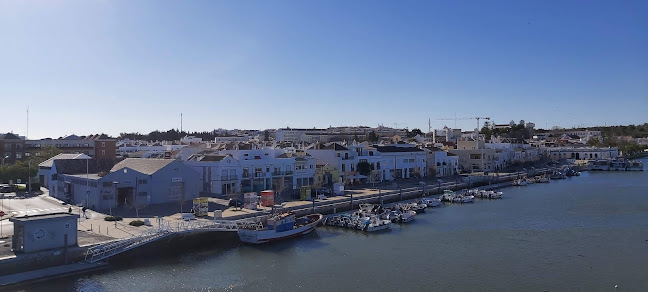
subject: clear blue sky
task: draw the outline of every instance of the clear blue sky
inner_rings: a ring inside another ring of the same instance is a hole
[[[184,115],[184,129],[194,131],[228,128],[327,127],[331,125],[403,126],[426,129],[429,117],[434,127],[453,126],[455,122],[435,120],[441,118],[487,116],[499,123],[522,119],[536,123],[537,127],[643,123],[648,121],[648,1],[70,1],[22,1],[0,0],[0,132],[26,133],[26,107],[30,109],[30,138],[55,137],[70,134],[141,132],[179,128],[181,111]],[[475,128],[475,120],[462,120],[456,124],[465,129]]]

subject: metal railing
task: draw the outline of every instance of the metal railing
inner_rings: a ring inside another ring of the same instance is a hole
[[[240,228],[248,228],[255,227],[260,223],[251,221],[207,220],[209,221],[197,220],[180,221],[175,224],[171,224],[171,222],[160,222],[159,227],[154,229],[149,229],[138,235],[131,236],[131,237],[102,244],[90,248],[86,251],[85,258],[87,262],[93,263],[107,258],[140,246],[177,233],[181,233],[195,231],[236,231]]]

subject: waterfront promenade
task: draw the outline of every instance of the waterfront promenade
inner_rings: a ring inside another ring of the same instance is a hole
[[[324,200],[306,201],[292,201],[283,203],[282,208],[287,211],[291,211],[301,214],[316,212],[327,214],[350,210],[362,203],[387,203],[411,199],[427,195],[436,195],[447,189],[456,190],[474,187],[478,182],[483,190],[510,186],[512,180],[530,174],[526,171],[520,172],[493,174],[475,176],[467,180],[457,180],[432,184],[421,184],[426,180],[412,180],[398,184],[391,183],[375,188],[363,188],[347,190],[343,196],[331,196]],[[116,241],[134,238],[146,233],[171,227],[176,232],[192,232],[191,225],[195,226],[212,223],[214,219],[231,221],[240,220],[257,220],[271,213],[272,207],[259,207],[257,210],[229,208],[218,211],[223,215],[219,218],[214,218],[214,211],[209,211],[209,216],[188,221],[182,219],[180,213],[170,214],[166,216],[148,217],[124,217],[123,221],[115,221],[111,222],[103,220],[107,215],[89,210],[79,218],[78,226],[80,237],[79,244],[80,248],[71,262],[76,262],[82,260],[84,251],[91,247]],[[16,279],[28,280],[45,277],[51,277],[51,267],[41,272],[26,273],[21,276],[0,277],[7,281],[0,281],[0,285],[21,282]],[[15,266],[21,259],[11,255],[1,259],[0,264],[13,262]],[[133,220],[147,220],[152,224],[137,227],[127,224]],[[210,198],[210,202],[220,206],[226,206],[226,200]],[[536,169],[534,175],[546,173],[551,169]],[[77,272],[82,266],[75,266],[72,272]],[[64,269],[61,274],[69,273]],[[198,228],[194,231],[206,231]],[[75,208],[74,213],[81,212]],[[57,201],[51,197],[47,199]]]
[[[291,211],[301,214],[309,213],[313,211],[326,214],[352,209],[351,203],[355,209],[360,203],[369,203],[392,202],[410,199],[423,196],[440,194],[444,189],[458,190],[472,187],[478,183],[483,184],[480,188],[487,189],[510,186],[512,180],[530,174],[526,171],[505,173],[492,173],[485,176],[481,175],[473,177],[470,181],[454,181],[431,184],[420,184],[424,179],[411,181],[400,185],[392,184],[374,188],[365,188],[346,190],[344,195],[338,196],[331,196],[324,200],[306,201],[291,201],[282,203],[282,208],[287,211]],[[182,221],[181,214],[177,213],[159,217],[160,221],[155,217],[124,217],[123,221],[109,222],[104,220],[105,214],[89,211],[88,219],[81,217],[79,223],[79,230],[99,235],[105,239],[94,244],[104,242],[106,237],[116,239],[123,239],[138,235],[146,231],[159,228],[159,222],[166,224]],[[201,218],[196,218],[195,221],[208,222],[213,219],[226,220],[244,220],[267,215],[272,211],[272,207],[259,206],[257,210],[238,208],[227,208],[227,200],[213,198],[209,198],[210,202],[223,207],[221,218],[214,218],[214,210],[208,211],[208,216]],[[152,225],[135,227],[128,224],[130,221],[148,219]],[[542,174],[548,172],[549,168],[535,169],[533,174]]]

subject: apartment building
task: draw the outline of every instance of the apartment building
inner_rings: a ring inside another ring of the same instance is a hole
[[[202,192],[212,195],[223,196],[245,192],[257,192],[270,189],[283,192],[294,191],[300,187],[314,184],[315,166],[315,159],[303,152],[271,147],[261,147],[251,144],[241,144],[236,149],[216,150],[208,150],[192,155],[185,163],[200,174],[200,183]]]
[[[23,160],[31,154],[25,150],[25,140],[19,136],[10,132],[5,134],[0,134],[0,159],[2,164],[11,164],[17,161]]]

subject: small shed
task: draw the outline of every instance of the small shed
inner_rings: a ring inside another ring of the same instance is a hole
[[[75,246],[77,245],[77,220],[80,216],[72,214],[63,213],[59,214],[49,214],[15,218],[9,218],[14,225],[14,232],[12,244],[13,251],[17,253],[28,253],[51,249]]]

